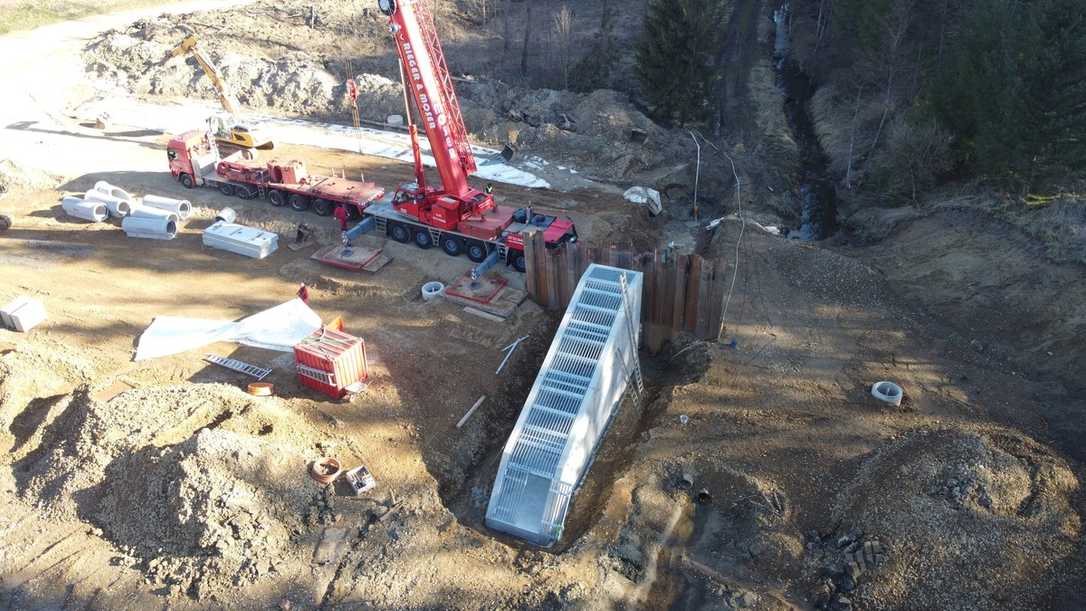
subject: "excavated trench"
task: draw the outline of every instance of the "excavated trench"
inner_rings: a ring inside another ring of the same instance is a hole
[[[656,355],[640,354],[646,390],[640,398],[628,389],[610,423],[586,476],[574,497],[561,541],[545,552],[561,554],[583,536],[599,519],[612,492],[614,484],[627,470],[648,430],[658,425],[671,402],[672,388],[704,373],[705,363],[695,367],[677,366],[669,358],[675,351],[666,351]],[[485,513],[504,448],[547,350],[557,324],[554,319],[547,342],[539,341],[529,348],[521,367],[532,374],[509,380],[500,391],[498,401],[505,403],[504,407],[487,413],[485,434],[477,437],[478,443],[461,469],[468,477],[454,480],[431,468],[431,472],[438,480],[441,500],[463,525],[525,551],[538,549],[522,541],[485,527]]]

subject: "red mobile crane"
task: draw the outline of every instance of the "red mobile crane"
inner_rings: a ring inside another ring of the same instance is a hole
[[[471,186],[467,179],[477,168],[462,118],[458,100],[431,14],[423,0],[378,0],[379,9],[387,16],[399,58],[406,107],[409,91],[425,130],[441,181],[440,187],[426,184],[416,125],[408,108],[406,113],[414,156],[415,182],[402,184],[394,195],[373,203],[365,209],[363,222],[346,233],[349,240],[375,227],[398,242],[412,242],[425,249],[437,244],[450,256],[466,253],[471,260],[479,264],[472,275],[480,274],[500,259],[524,272],[522,232],[531,228],[542,229],[547,246],[553,247],[563,242],[576,240],[576,230],[571,220],[535,213],[527,208],[516,209],[496,204],[489,189],[485,192]]]

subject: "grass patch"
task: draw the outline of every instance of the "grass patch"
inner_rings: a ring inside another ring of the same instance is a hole
[[[164,3],[151,0],[42,0],[35,2],[24,0],[0,0],[0,35],[16,31],[27,30],[51,23],[82,18],[99,14]]]

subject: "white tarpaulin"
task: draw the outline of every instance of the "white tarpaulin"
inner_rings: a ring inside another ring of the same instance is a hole
[[[650,188],[635,186],[624,192],[624,198],[628,201],[648,207],[652,215],[659,215],[662,211],[662,205],[659,191]]]
[[[138,361],[180,353],[217,342],[236,342],[250,346],[285,352],[290,352],[296,344],[322,326],[318,315],[301,300],[297,298],[236,322],[165,316],[157,316],[140,337],[134,361]]]

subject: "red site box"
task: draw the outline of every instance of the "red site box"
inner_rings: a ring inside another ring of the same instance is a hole
[[[360,338],[324,327],[304,339],[294,347],[298,377],[300,383],[335,398],[341,398],[345,393],[348,386],[368,379],[368,371],[364,341]]]

